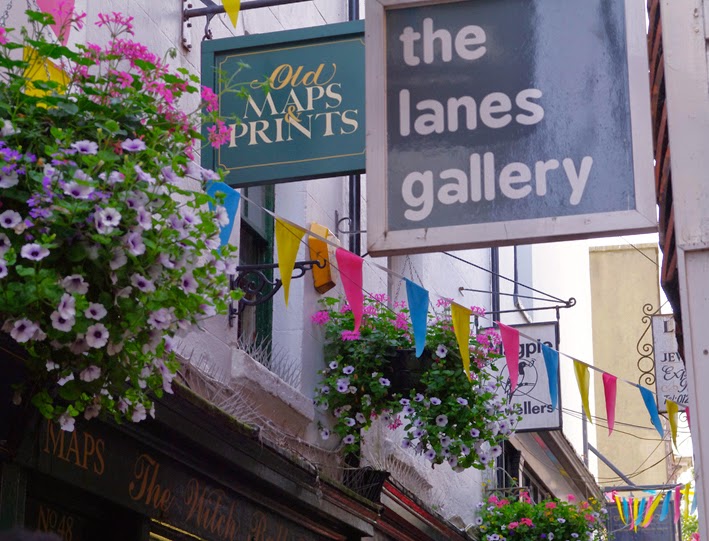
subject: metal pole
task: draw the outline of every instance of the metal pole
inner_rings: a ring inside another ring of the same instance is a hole
[[[299,3],[311,0],[250,0],[252,1],[242,3],[240,10],[243,11],[253,9],[298,3]],[[188,19],[196,17],[220,14],[225,13],[224,5],[217,5],[192,9],[190,4],[187,10],[184,11],[184,18]]]
[[[348,190],[349,194],[348,209],[350,220],[350,231],[353,231],[349,238],[349,250],[353,253],[360,255],[361,251],[361,238],[360,234],[361,226],[361,207],[360,203],[361,193],[361,178],[359,174],[351,174],[348,179]],[[352,21],[360,19],[359,8],[359,0],[348,0],[348,20]]]
[[[635,487],[636,485],[626,476],[609,460],[592,445],[588,443],[588,449],[592,452],[605,464],[624,481],[630,486]]]

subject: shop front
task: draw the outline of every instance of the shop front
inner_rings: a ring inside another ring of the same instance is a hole
[[[73,432],[63,432],[57,425],[36,418],[28,423],[20,444],[0,465],[0,528],[20,525],[32,530],[49,531],[59,534],[65,541],[120,540],[307,541],[359,539],[371,535],[380,507],[319,478],[314,468],[286,456],[258,438],[258,431],[240,424],[180,386],[174,395],[158,404],[157,419],[130,426],[98,421],[77,424]]]

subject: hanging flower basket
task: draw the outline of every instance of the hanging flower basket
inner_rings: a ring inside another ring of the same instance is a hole
[[[385,294],[365,299],[364,316],[360,331],[353,331],[354,319],[349,306],[341,300],[328,298],[322,300],[323,309],[313,316],[313,322],[324,327],[326,368],[320,372],[324,378],[315,391],[315,400],[319,407],[332,413],[334,417],[333,431],[341,439],[345,454],[358,456],[363,435],[375,419],[382,419],[392,430],[403,426],[406,432],[401,445],[424,455],[435,465],[445,462],[458,471],[471,467],[483,469],[501,453],[501,443],[511,435],[520,415],[498,391],[500,384],[493,361],[498,358],[499,335],[488,333],[470,337],[471,380],[464,373],[447,303],[441,303],[441,313],[430,317],[427,339],[428,348],[418,360],[413,353],[408,312],[403,302],[390,309]],[[321,426],[321,437],[331,437],[330,428]]]
[[[482,541],[572,540],[577,541],[604,541],[608,539],[607,524],[607,512],[602,503],[592,498],[587,501],[576,502],[574,495],[567,495],[567,501],[556,499],[544,500],[534,503],[527,492],[521,491],[518,497],[506,497],[502,495],[490,495],[485,502],[479,502],[476,523],[476,538]]]
[[[111,35],[106,45],[82,44],[73,50],[45,40],[52,16],[28,11],[34,32],[25,33],[1,28],[0,37],[0,326],[26,353],[27,383],[18,386],[16,400],[30,400],[46,418],[58,420],[64,430],[73,430],[76,416],[90,419],[102,413],[136,422],[154,414],[153,397],[169,391],[178,366],[173,349],[173,336],[202,319],[225,311],[231,295],[227,277],[237,264],[229,247],[220,247],[219,232],[229,219],[219,202],[204,193],[205,182],[221,179],[219,174],[193,166],[201,111],[189,116],[179,104],[181,97],[200,92],[196,77],[181,68],[175,71],[132,37],[132,18],[116,13],[100,16],[97,24]],[[202,88],[202,104],[212,123],[209,141],[216,145],[229,136],[224,123],[216,118],[216,95]],[[76,16],[68,24],[82,26],[84,17]]]

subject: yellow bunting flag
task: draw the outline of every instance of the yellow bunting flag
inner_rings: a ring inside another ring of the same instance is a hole
[[[632,525],[635,532],[637,532],[638,525],[639,521],[637,518],[640,498],[635,498],[633,504],[633,515],[634,521],[633,519]]]
[[[676,438],[677,434],[678,416],[679,406],[674,402],[667,399],[666,406],[670,427],[672,440],[676,448],[677,446]]]
[[[225,11],[229,17],[235,29],[236,28],[240,9],[241,0],[223,0],[223,4]]]
[[[577,382],[582,401],[584,411],[588,419],[592,424],[592,419],[590,411],[589,402],[590,372],[587,365],[576,360],[574,360],[574,368]]]
[[[618,509],[619,517],[620,517],[623,524],[628,524],[627,523],[623,510],[621,502],[621,498],[616,494],[614,498]]]
[[[652,520],[654,513],[662,499],[662,493],[658,493],[647,510],[645,516],[641,525],[644,528],[648,526]]]
[[[451,303],[451,314],[454,331],[459,347],[464,370],[468,378],[470,378],[470,353],[469,349],[470,345],[470,318],[472,314],[472,310],[459,305],[455,303]]]
[[[278,261],[278,265],[283,286],[286,306],[288,306],[289,292],[289,288],[292,274],[301,240],[306,232],[306,230],[276,218],[275,223],[275,238],[277,247]]]
[[[53,82],[57,83],[61,86],[56,89],[57,93],[63,93],[69,82],[69,78],[67,74],[46,58],[40,58],[36,50],[30,47],[24,47],[24,60],[28,65],[25,70],[24,76],[30,83],[25,86],[25,94],[30,96],[43,97],[49,93],[49,91],[35,87],[33,82]]]
[[[685,505],[684,510],[684,518],[686,521],[689,517],[690,496],[691,488],[691,483],[687,483],[682,491],[683,496]]]

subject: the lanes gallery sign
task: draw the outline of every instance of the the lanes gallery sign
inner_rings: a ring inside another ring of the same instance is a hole
[[[512,244],[648,231],[656,228],[644,5],[642,0],[611,2],[603,0],[368,0],[366,25],[368,222],[369,251],[374,254],[433,251],[437,249]]]

